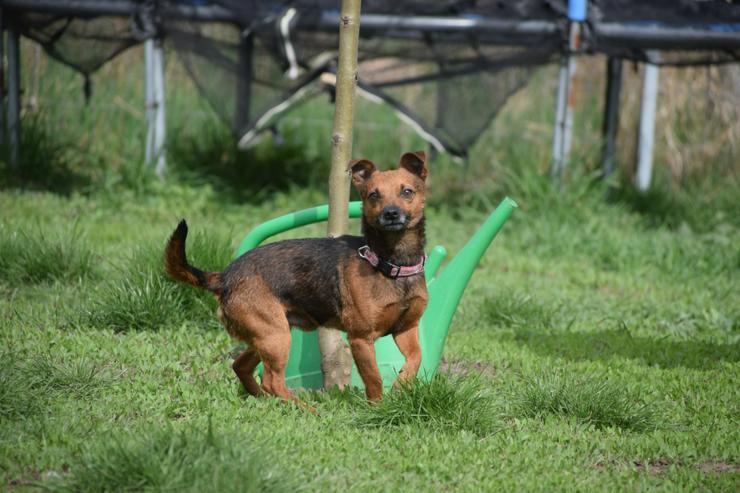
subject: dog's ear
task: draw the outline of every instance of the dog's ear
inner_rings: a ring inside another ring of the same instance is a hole
[[[413,152],[407,152],[400,157],[399,168],[402,168],[416,175],[423,180],[427,179],[428,172],[426,155],[424,151],[417,151]]]
[[[374,163],[366,159],[350,160],[349,166],[352,176],[352,181],[355,187],[359,188],[364,185],[364,183],[377,169]]]

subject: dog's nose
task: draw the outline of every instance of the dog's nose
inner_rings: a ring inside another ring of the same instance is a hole
[[[395,221],[399,219],[400,215],[400,210],[396,207],[388,207],[383,210],[382,216],[385,221]]]

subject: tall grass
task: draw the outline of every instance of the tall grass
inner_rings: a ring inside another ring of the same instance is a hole
[[[0,224],[0,280],[12,285],[24,283],[40,283],[53,281],[76,280],[95,276],[97,272],[94,254],[80,228],[75,225],[68,229],[46,231],[39,226],[23,229],[12,230],[7,226]]]
[[[541,418],[551,415],[570,417],[599,429],[614,427],[637,432],[650,430],[656,427],[656,415],[651,407],[638,401],[622,388],[605,377],[590,376],[586,377],[563,376],[556,374],[543,374],[524,378],[521,387],[515,390],[511,399],[515,415],[532,418]]]
[[[0,188],[19,188],[35,190],[47,190],[67,196],[74,191],[86,191],[91,183],[89,170],[85,171],[75,156],[77,149],[54,132],[48,119],[39,113],[25,116],[21,123],[20,162],[17,169],[11,168],[9,157],[9,148],[0,145]]]
[[[538,300],[527,294],[517,293],[501,292],[484,300],[481,307],[480,312],[487,324],[496,327],[535,329],[545,329],[552,328],[556,321],[560,308],[556,307],[546,306]]]
[[[43,485],[46,490],[60,492],[137,491],[163,492],[168,491],[197,492],[205,491],[258,493],[267,492],[294,491],[295,484],[271,463],[269,451],[265,449],[265,444],[253,442],[238,432],[227,435],[213,431],[211,427],[205,430],[195,427],[176,430],[169,426],[164,426],[113,435],[104,440],[98,440],[86,449],[77,462],[70,465],[69,473],[59,479],[53,480]]]
[[[276,192],[287,191],[294,187],[301,188],[313,188],[322,187],[328,170],[328,160],[321,161],[306,152],[291,132],[280,145],[270,139],[247,151],[240,150],[234,137],[223,124],[214,118],[190,138],[182,138],[183,132],[174,132],[178,137],[170,140],[168,156],[178,178],[186,182],[196,184],[209,183],[218,189],[220,194],[233,200],[257,203],[263,201]]]
[[[495,433],[501,429],[500,413],[491,395],[485,391],[481,383],[471,376],[463,378],[448,374],[439,374],[428,381],[417,380],[404,383],[398,388],[386,394],[380,403],[368,403],[363,400],[356,410],[355,421],[359,426],[375,428],[382,427],[421,426],[443,432],[467,431],[479,436],[486,436]]]
[[[89,323],[116,331],[141,330],[157,330],[163,327],[177,326],[189,321],[210,326],[217,326],[215,311],[217,304],[212,294],[202,289],[178,283],[168,278],[164,271],[163,255],[164,249],[164,243],[160,248],[150,246],[141,248],[119,266],[117,275],[100,287],[95,296],[86,318]],[[232,253],[230,241],[225,237],[197,233],[190,236],[187,247],[188,262],[206,271],[220,271],[231,261]]]
[[[724,220],[713,216],[716,209],[737,211],[739,133],[737,67],[727,66],[707,69],[662,69],[656,147],[656,194],[645,198],[629,193],[640,80],[640,72],[625,71],[619,148],[621,169],[616,203],[631,207],[651,224],[678,227],[684,222],[703,232]],[[133,48],[102,68],[95,78],[107,83],[96,84],[91,103],[85,106],[75,73],[44,56],[32,56],[32,48],[24,43],[24,84],[34,88],[33,104],[25,108],[28,142],[37,142],[38,149],[23,149],[33,164],[20,173],[34,173],[51,188],[80,173],[88,183],[65,185],[61,188],[93,190],[123,187],[150,193],[151,169],[143,164],[143,68],[141,48]],[[564,189],[555,188],[547,176],[556,82],[553,66],[535,72],[528,86],[513,96],[472,150],[464,180],[462,168],[443,154],[433,161],[429,204],[450,209],[471,207],[489,211],[501,194],[516,195],[524,207],[540,203],[539,210],[552,210],[550,201],[558,205],[599,168],[601,109],[604,85],[603,57],[582,57],[577,77],[574,154]],[[274,191],[288,191],[293,187],[325,189],[329,163],[331,107],[320,97],[289,113],[278,127],[283,136],[282,142],[268,140],[247,152],[237,150],[234,138],[202,99],[173,52],[168,54],[167,76],[170,182],[209,183],[219,190],[222,197],[238,201],[261,202]],[[358,101],[354,154],[377,160],[383,167],[394,163],[401,151],[427,146],[383,106]],[[15,182],[31,183],[37,180],[18,175]],[[34,138],[34,132],[43,128],[44,138]],[[740,214],[725,214],[725,222]],[[696,197],[701,201],[695,208],[690,205]],[[77,125],[65,124],[73,117]],[[676,193],[684,188],[689,194]],[[56,175],[48,169],[60,169]]]

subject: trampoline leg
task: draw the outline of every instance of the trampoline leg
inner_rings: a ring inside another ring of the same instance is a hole
[[[240,41],[238,49],[238,59],[237,90],[236,112],[234,119],[234,127],[241,137],[245,131],[249,122],[252,75],[254,35],[250,32],[243,32],[240,36]]]
[[[569,29],[569,52],[562,57],[560,65],[555,124],[553,134],[551,175],[555,177],[559,176],[568,164],[571,147],[572,137],[574,93],[574,85],[573,81],[577,65],[575,53],[580,47],[581,24],[577,22],[571,22]]]
[[[644,72],[642,90],[637,155],[636,186],[639,192],[645,192],[649,189],[652,177],[654,132],[658,90],[659,67],[652,63],[646,63]],[[657,61],[659,57],[659,53],[655,51],[648,51],[648,58]]]
[[[615,167],[616,139],[619,124],[620,98],[622,74],[622,60],[617,58],[610,57],[607,62],[607,81],[605,99],[604,117],[602,129],[602,135],[604,139],[602,154],[602,174],[605,179],[613,173]]]
[[[9,141],[10,157],[10,166],[14,169],[18,169],[20,165],[20,52],[20,37],[17,30],[13,28],[7,29],[8,39],[7,52],[8,74],[8,96],[7,119]]]
[[[161,40],[149,39],[145,42],[145,88],[146,106],[147,136],[145,150],[145,159],[148,164],[156,161],[155,170],[158,177],[162,180],[166,168],[165,143],[166,132],[165,111],[164,66],[164,54]]]

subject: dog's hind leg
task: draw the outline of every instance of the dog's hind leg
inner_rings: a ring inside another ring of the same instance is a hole
[[[234,371],[238,377],[246,391],[253,396],[258,396],[262,394],[262,392],[259,385],[255,379],[253,373],[261,358],[255,349],[250,347],[246,349],[243,353],[236,358],[232,366]]]
[[[286,319],[284,327],[276,328],[266,328],[261,331],[262,333],[269,331],[269,337],[257,338],[253,341],[254,346],[259,352],[264,365],[264,373],[262,387],[266,393],[280,397],[287,400],[291,399],[292,395],[285,383],[285,372],[287,365],[291,339],[288,323]]]

